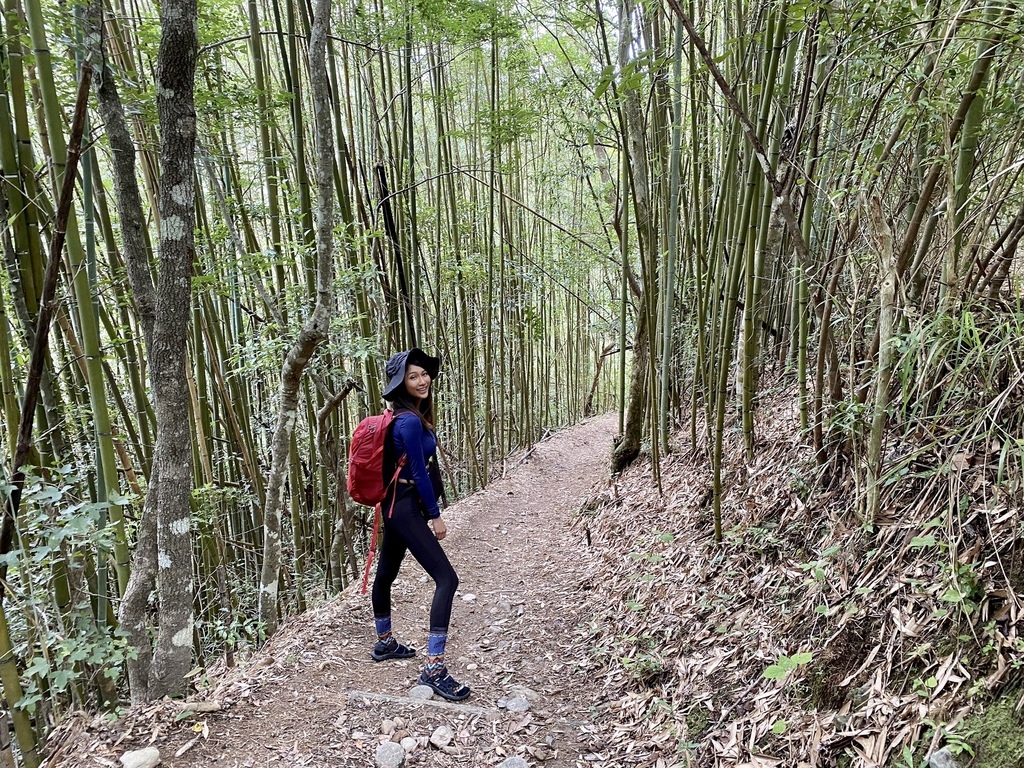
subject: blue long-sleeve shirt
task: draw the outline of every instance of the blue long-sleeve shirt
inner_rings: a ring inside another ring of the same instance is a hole
[[[432,457],[436,457],[437,441],[434,433],[425,428],[420,418],[414,413],[405,411],[397,414],[393,422],[392,437],[396,457],[406,455],[406,463],[398,477],[413,481],[429,518],[437,518],[441,514],[427,462]]]

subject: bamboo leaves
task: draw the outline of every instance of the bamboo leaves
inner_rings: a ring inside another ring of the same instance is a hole
[[[210,43],[195,60],[199,108],[174,103],[191,85],[163,60],[155,89],[146,84],[157,32],[146,7],[118,9],[101,22],[95,3],[88,38],[98,70],[95,107],[104,134],[75,221],[98,223],[94,282],[85,241],[67,259],[75,295],[61,296],[36,409],[38,463],[72,462],[96,472],[109,499],[136,485],[147,506],[114,523],[116,593],[124,589],[130,541],[136,554],[119,616],[140,656],[131,687],[145,697],[146,602],[163,552],[175,571],[160,599],[159,679],[173,689],[184,659],[220,653],[224,637],[255,642],[324,585],[341,585],[365,552],[365,517],[338,488],[347,436],[355,418],[379,407],[380,364],[394,349],[418,342],[446,360],[438,386],[441,439],[452,458],[445,468],[460,493],[490,482],[516,451],[583,414],[625,406],[616,468],[648,449],[656,460],[681,446],[674,429],[688,422],[690,446],[710,458],[718,491],[734,477],[724,443],[734,427],[743,430],[748,457],[763,449],[758,407],[767,388],[792,386],[823,471],[869,477],[884,509],[894,381],[915,371],[941,381],[935,359],[919,365],[904,355],[911,321],[975,296],[1013,299],[1023,227],[1019,121],[1010,112],[1015,80],[1005,54],[1021,23],[997,4],[959,8],[949,18],[906,8],[822,9],[807,3],[561,5],[545,9],[453,2],[333,8],[329,32],[325,5],[255,0],[241,9],[211,10]],[[1,378],[7,434],[23,405],[21,385],[39,301],[57,186],[37,183],[36,157],[49,150],[56,180],[68,72],[47,62],[49,5],[27,7],[38,67],[26,70],[17,3],[7,3],[5,88],[0,95],[0,150],[10,225],[5,235],[7,317],[19,327],[3,339],[13,375]],[[877,223],[861,209],[862,187],[879,199],[898,272],[890,285]],[[922,414],[949,402],[905,383],[906,413]],[[154,163],[153,104],[161,110],[163,152],[159,170]],[[194,130],[206,151],[197,164],[187,151]],[[719,535],[730,511],[710,502]],[[190,592],[184,562],[197,563]]]

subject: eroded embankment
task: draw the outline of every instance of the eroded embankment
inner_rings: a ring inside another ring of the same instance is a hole
[[[576,526],[591,544],[586,567],[591,621],[579,631],[604,665],[604,748],[613,764],[642,765],[848,766],[917,765],[941,747],[967,756],[972,748],[983,765],[1019,765],[1024,748],[1019,739],[996,745],[991,733],[1021,732],[1006,726],[1007,709],[1019,702],[1011,687],[1024,658],[1018,615],[1024,586],[1018,508],[996,487],[998,467],[984,455],[917,455],[917,469],[892,480],[877,525],[866,527],[857,512],[858,488],[849,470],[824,491],[810,450],[796,430],[795,398],[789,392],[762,406],[756,458],[748,462],[736,441],[730,446],[722,509],[724,541],[713,539],[710,468],[705,453],[681,448],[661,462],[663,494],[654,486],[650,464],[639,463],[584,505]]]

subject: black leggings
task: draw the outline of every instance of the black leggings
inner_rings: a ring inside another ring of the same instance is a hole
[[[382,504],[384,531],[380,554],[371,594],[374,617],[391,616],[391,590],[407,550],[436,583],[430,613],[430,633],[447,632],[455,593],[459,583],[458,577],[440,544],[421,513],[421,503],[413,487],[401,490],[389,518],[390,497]]]

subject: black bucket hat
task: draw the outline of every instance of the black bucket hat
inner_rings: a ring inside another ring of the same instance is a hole
[[[387,382],[382,397],[387,400],[393,400],[403,386],[408,364],[417,365],[425,369],[432,380],[437,378],[440,367],[440,359],[429,355],[419,348],[412,348],[395,354],[386,362],[385,371]]]

